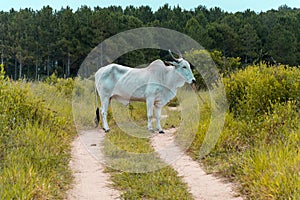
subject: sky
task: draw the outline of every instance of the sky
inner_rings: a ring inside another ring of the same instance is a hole
[[[0,10],[4,11],[8,11],[12,8],[18,10],[21,8],[31,8],[34,10],[40,10],[43,6],[50,5],[53,9],[59,10],[63,7],[70,6],[74,11],[81,7],[82,5],[86,5],[92,8],[96,7],[94,6],[107,7],[113,5],[119,5],[124,8],[129,5],[139,6],[144,5],[148,5],[155,11],[166,3],[173,7],[178,5],[182,8],[189,10],[201,5],[207,8],[218,7],[225,11],[231,12],[244,11],[248,9],[252,10],[256,12],[266,11],[272,9],[276,9],[280,6],[285,4],[293,8],[300,8],[300,0],[184,0],[172,0],[168,1],[156,0],[143,0],[145,1],[137,0],[87,0],[83,1],[79,0],[3,0],[0,5]]]

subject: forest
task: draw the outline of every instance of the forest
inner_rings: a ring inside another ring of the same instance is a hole
[[[90,51],[104,40],[122,31],[140,27],[164,27],[184,33],[196,40],[207,50],[220,52],[224,58],[240,58],[240,68],[253,64],[261,62],[294,66],[300,65],[300,9],[292,8],[284,5],[275,10],[257,13],[248,9],[242,12],[230,13],[217,7],[208,9],[204,6],[199,6],[191,10],[185,10],[178,6],[174,8],[166,4],[154,12],[149,6],[129,6],[125,8],[114,6],[103,8],[99,7],[91,8],[86,6],[73,10],[69,7],[55,10],[49,6],[45,6],[40,10],[34,10],[27,8],[17,11],[12,9],[8,12],[0,11],[0,46],[1,64],[5,65],[5,70],[8,76],[13,79],[27,78],[33,80],[50,75],[54,73],[59,77],[75,77],[81,64]],[[143,62],[146,57],[150,60],[158,57],[157,51],[151,54],[147,53],[152,49],[138,54],[132,54],[128,65],[133,67],[136,60]],[[116,62],[123,64],[122,59]]]

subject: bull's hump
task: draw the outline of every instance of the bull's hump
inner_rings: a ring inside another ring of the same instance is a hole
[[[124,74],[128,72],[131,68],[124,66],[116,64],[112,64],[111,66],[111,70],[115,73]]]
[[[156,65],[160,66],[165,67],[164,62],[162,60],[158,59],[154,61],[148,66],[155,65]]]
[[[163,61],[159,59],[158,59],[154,61],[150,64],[149,64],[148,68],[150,69],[161,68],[165,68],[166,67]]]

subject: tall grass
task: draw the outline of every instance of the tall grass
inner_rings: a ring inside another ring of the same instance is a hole
[[[50,85],[46,83],[27,83],[24,81],[12,81],[5,77],[4,71],[1,69],[0,78],[0,199],[63,199],[66,190],[72,178],[72,175],[68,167],[70,156],[70,143],[74,134],[71,111],[70,98],[68,94],[62,94],[55,85]]]
[[[74,81],[74,83],[72,97],[73,115],[75,124],[78,131],[86,129],[94,128],[95,127],[94,118],[96,116],[95,111],[96,111],[96,107],[101,105],[96,105],[95,99],[96,99],[94,88],[94,82],[90,80],[86,79],[76,78]]]
[[[253,66],[239,71],[224,79],[225,87],[229,104],[230,110],[226,115],[225,124],[220,137],[214,149],[206,157],[201,160],[205,165],[208,171],[220,174],[240,183],[239,191],[250,199],[300,199],[300,159],[299,155],[300,137],[300,114],[299,110],[300,104],[300,72],[299,68],[293,68],[281,66],[277,67]],[[211,107],[208,102],[201,106],[201,117],[198,130],[194,141],[189,149],[191,155],[195,158],[199,158],[199,150],[201,146],[210,121],[210,117]],[[204,92],[200,95],[209,102],[208,92]]]

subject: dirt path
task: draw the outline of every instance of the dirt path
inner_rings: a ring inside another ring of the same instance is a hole
[[[193,160],[188,156],[184,154],[181,150],[175,143],[173,134],[177,129],[171,129],[166,131],[166,134],[158,134],[152,138],[152,144],[154,148],[158,153],[161,159],[168,163],[178,172],[179,176],[182,176],[184,182],[188,184],[190,191],[196,200],[200,199],[201,200],[242,200],[242,197],[235,197],[234,193],[232,190],[232,184],[222,182],[222,181],[211,175],[206,174],[197,162]],[[173,161],[175,157],[177,160]]]
[[[113,189],[110,186],[109,178],[109,174],[103,172],[104,168],[99,161],[101,158],[101,149],[100,145],[104,137],[105,133],[99,130],[94,130],[84,131],[76,138],[72,144],[72,159],[70,163],[70,166],[74,174],[75,182],[73,187],[67,194],[67,200],[91,200],[104,199],[102,200],[119,199],[120,195],[118,191]],[[97,158],[93,157],[93,155],[97,155]]]
[[[101,143],[105,134],[100,129],[95,130],[83,131],[78,138],[75,139],[72,145],[72,159],[70,163],[70,166],[74,173],[75,181],[73,188],[67,193],[67,200],[86,200],[103,199],[107,200],[112,199],[119,199],[120,192],[110,187],[109,174],[103,172],[104,168],[100,162],[102,153],[101,152]],[[211,175],[207,175],[201,168],[197,162],[192,160],[189,156],[185,155],[175,143],[173,134],[177,129],[171,129],[166,131],[166,134],[158,134],[153,137],[151,141],[154,148],[158,153],[161,159],[170,164],[179,174],[188,185],[190,191],[196,200],[241,200],[241,197],[234,197],[231,184],[225,183]],[[174,157],[179,158],[174,162]]]

